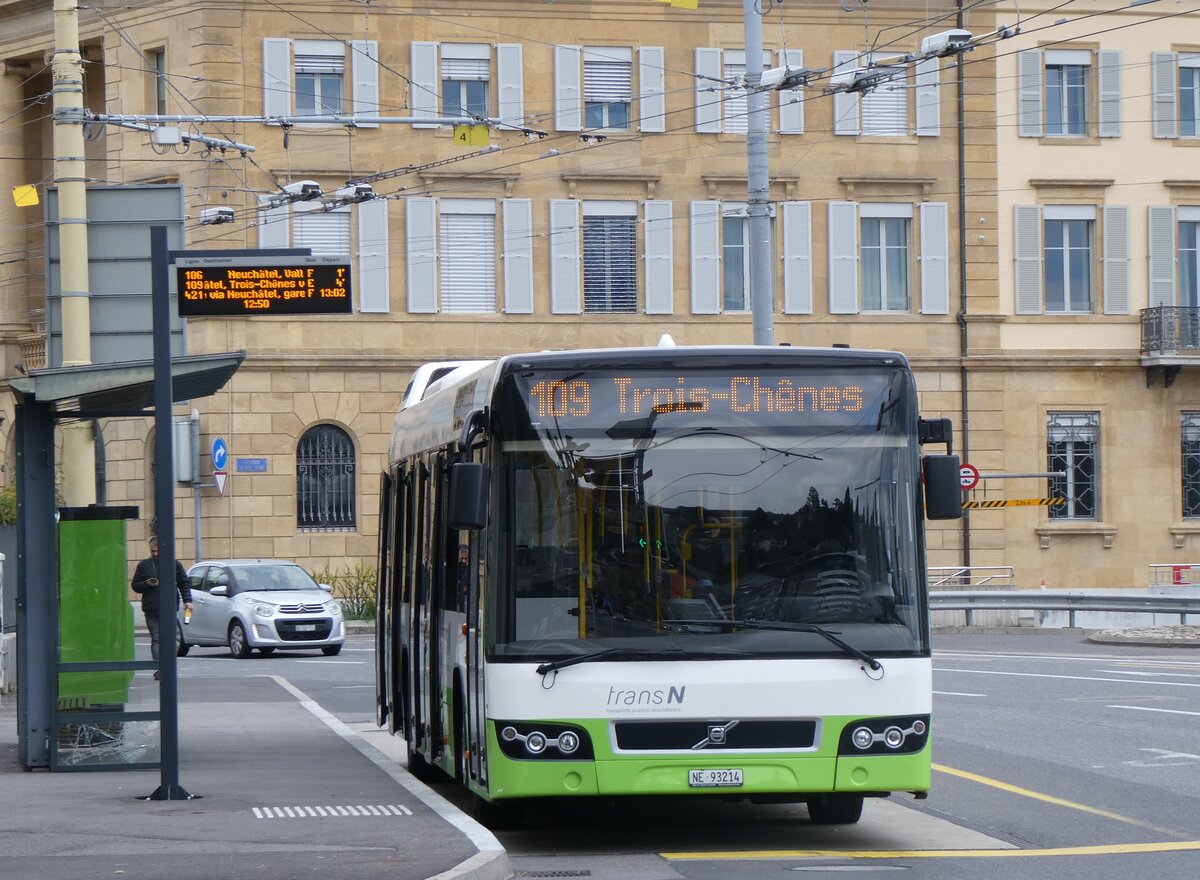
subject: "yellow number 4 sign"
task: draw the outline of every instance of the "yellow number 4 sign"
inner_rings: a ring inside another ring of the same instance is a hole
[[[453,136],[456,143],[461,146],[468,147],[484,147],[490,145],[489,128],[485,125],[455,125],[453,131]]]

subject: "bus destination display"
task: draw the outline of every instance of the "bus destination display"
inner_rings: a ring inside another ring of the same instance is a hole
[[[240,258],[232,261],[182,260],[176,262],[176,285],[180,315],[184,317],[237,317],[263,315],[350,314],[352,310],[350,265],[342,259],[318,257],[267,258],[252,262]]]

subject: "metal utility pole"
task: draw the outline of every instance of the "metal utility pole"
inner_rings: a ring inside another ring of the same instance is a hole
[[[762,18],[758,8],[761,0],[744,0],[745,68],[747,90],[747,136],[748,186],[747,203],[749,220],[750,282],[754,345],[774,345],[773,310],[773,271],[769,207],[770,199],[767,144],[768,130],[767,95],[759,88],[763,70],[763,49]]]
[[[85,118],[83,69],[79,45],[77,0],[54,0],[55,42],[51,66],[54,144],[54,181],[58,191],[58,213],[63,345],[63,367],[91,364],[87,220],[86,163],[83,132]],[[94,443],[91,420],[81,420],[63,428],[63,493],[66,506],[83,507],[96,502]]]

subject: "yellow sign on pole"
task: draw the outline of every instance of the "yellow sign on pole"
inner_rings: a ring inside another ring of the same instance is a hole
[[[1012,499],[1004,500],[974,501],[963,502],[962,509],[992,509],[1006,507],[1029,506],[1059,506],[1066,503],[1066,499],[1061,497],[1053,498]]]
[[[485,125],[455,125],[453,131],[454,140],[459,146],[470,147],[487,147],[490,143],[489,127]]]
[[[36,186],[32,185],[19,185],[13,187],[12,192],[14,203],[16,207],[31,207],[39,204],[39,198]]]

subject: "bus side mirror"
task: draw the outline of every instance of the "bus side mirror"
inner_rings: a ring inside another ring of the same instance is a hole
[[[451,471],[448,522],[449,528],[453,530],[481,530],[487,523],[489,483],[490,470],[486,465],[474,462],[460,462],[452,465]]]
[[[926,512],[927,519],[932,520],[960,519],[962,515],[962,491],[960,479],[960,460],[958,455],[927,455],[922,457],[922,466]]]

